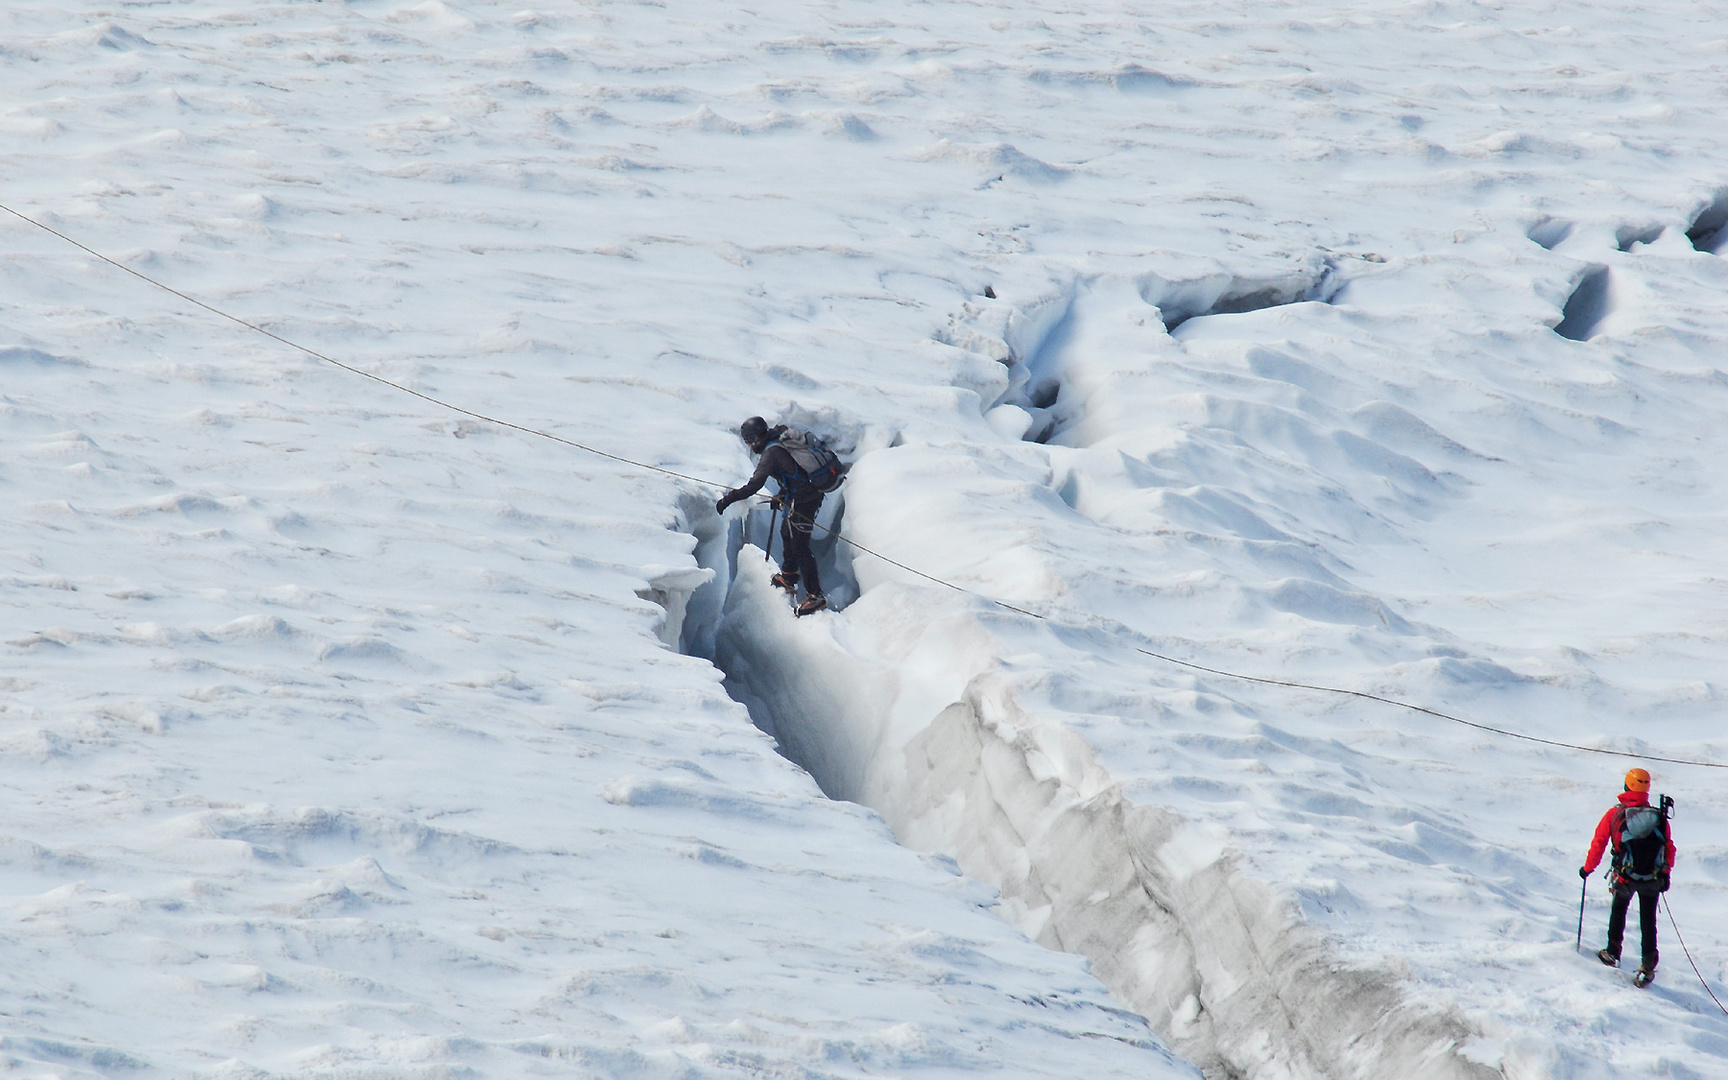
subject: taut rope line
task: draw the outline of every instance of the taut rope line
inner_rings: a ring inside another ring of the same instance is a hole
[[[353,374],[465,416],[584,451],[609,460],[713,488],[728,489],[728,485],[613,454],[552,433],[483,414],[427,394],[336,359],[224,311],[123,264],[38,221],[0,203],[0,209],[55,236],[99,260],[213,314]],[[1728,768],[1728,763],[1629,753],[1546,739],[1470,721],[1415,704],[1361,691],[1247,675],[1186,661],[1137,646],[1130,646],[1134,651],[1163,662],[1235,680],[1354,697],[1395,706],[1501,736],[1590,753],[1712,768]],[[811,522],[816,527],[854,549],[922,579],[1042,622],[1053,622],[1050,616],[996,599],[919,570],[874,551],[834,530]],[[1701,985],[1726,1016],[1728,1011],[1697,967],[1664,898],[1663,905],[1678,940]]]
[[[620,463],[705,485],[724,486],[661,467],[616,455],[543,430],[532,428],[478,412],[427,394],[373,373],[338,360],[209,304],[113,259],[58,231],[1,203],[0,209],[55,236],[101,261],[211,313],[341,369],[435,405],[478,420],[559,443]]]
[[[1728,763],[1620,751],[1548,739],[1500,728],[1451,715],[1419,705],[1362,691],[1253,676],[1209,667],[1161,654],[1131,645],[1136,651],[1168,663],[1233,679],[1269,685],[1349,696],[1382,703],[1442,719],[1497,735],[1551,746],[1610,756],[1712,768],[1728,768]]]
[[[1139,646],[1129,645],[1133,651],[1166,663],[1239,681],[1353,697],[1385,704],[1445,720],[1492,734],[1556,747],[1609,756],[1711,768],[1728,768],[1728,763],[1621,751],[1543,738],[1468,720],[1416,704],[1363,691],[1250,675],[1207,666],[1167,655]],[[990,597],[903,564],[871,550],[835,530],[816,523],[815,527],[857,550],[930,582],[986,601],[1007,610],[1045,622],[1054,621],[1050,616]]]
[[[331,365],[439,407],[487,423],[568,446],[619,463],[713,488],[726,489],[731,486],[614,454],[541,429],[529,427],[472,410],[338,360],[196,298],[120,262],[35,219],[0,202],[0,209],[109,265],[215,315]],[[1166,663],[1240,681],[1358,698],[1398,707],[1504,737],[1593,754],[1710,768],[1728,769],[1728,763],[1626,752],[1542,738],[1464,719],[1409,702],[1361,691],[1243,674],[1180,659],[1137,646],[1130,646],[1135,652]],[[837,531],[813,522],[814,526],[856,550],[931,583],[980,599],[1009,611],[1045,622],[1055,622],[1050,616],[988,596],[917,569],[869,549]]]

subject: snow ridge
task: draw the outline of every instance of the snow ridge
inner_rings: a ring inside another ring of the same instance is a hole
[[[1295,899],[1242,872],[1225,848],[1225,833],[1160,808],[1130,803],[1081,738],[1058,724],[1041,722],[1018,705],[1012,680],[992,671],[974,677],[960,698],[902,746],[893,738],[895,709],[940,690],[909,686],[905,670],[851,654],[826,632],[795,624],[771,589],[746,576],[729,599],[716,658],[763,727],[834,796],[864,803],[883,814],[901,841],[917,849],[952,853],[965,873],[1000,890],[1003,915],[1043,945],[1084,955],[1116,997],[1147,1017],[1176,1049],[1214,1076],[1481,1078],[1495,1073],[1457,1052],[1477,1036],[1455,1013],[1409,1002],[1392,972],[1348,966],[1301,916]],[[868,599],[852,609],[856,619],[877,613]]]

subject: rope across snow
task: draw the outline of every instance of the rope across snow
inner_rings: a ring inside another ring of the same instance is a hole
[[[829,620],[795,621],[761,574],[739,569],[760,552],[745,545],[742,524],[715,518],[704,494],[681,501],[702,570],[678,569],[655,577],[643,594],[667,610],[662,639],[687,653],[712,657],[727,674],[729,688],[830,795],[876,808],[908,845],[950,852],[969,874],[1000,889],[1004,914],[1042,943],[1088,955],[1104,982],[1214,1075],[1478,1077],[1496,1074],[1459,1053],[1472,1034],[1456,1016],[1404,1000],[1392,975],[1373,971],[1338,971],[1285,897],[1239,872],[1215,836],[1172,812],[1124,800],[1078,736],[1038,720],[1018,704],[1012,681],[955,663],[851,648],[837,640]],[[475,412],[336,360],[158,282],[6,206],[0,209],[198,307],[358,376],[472,418],[707,488],[714,482],[611,453],[553,433]],[[1532,738],[1393,699],[1325,686],[1265,679],[1204,666],[1136,647],[1145,656],[1233,679],[1367,698],[1511,738]],[[836,518],[821,523],[829,564],[856,597],[848,569],[854,550],[949,590],[972,591],[870,551],[840,533]],[[977,617],[930,609],[916,588],[886,583],[856,600],[861,609],[899,606],[901,621]],[[1722,762],[1621,754],[1596,747],[1536,739],[1575,750],[1722,768]],[[1001,609],[1044,622],[1051,616],[981,596]]]

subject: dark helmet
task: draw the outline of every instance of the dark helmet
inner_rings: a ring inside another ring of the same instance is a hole
[[[769,428],[765,420],[759,416],[751,416],[740,425],[739,432],[740,437],[748,445],[753,446],[767,441]]]

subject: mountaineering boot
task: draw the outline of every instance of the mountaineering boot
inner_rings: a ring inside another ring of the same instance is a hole
[[[1618,967],[1620,960],[1619,954],[1611,952],[1607,949],[1602,949],[1597,954],[1598,958],[1604,965],[1612,967]]]
[[[827,607],[827,602],[823,594],[814,594],[807,597],[796,609],[796,616],[802,617],[823,609]]]
[[[783,571],[773,575],[770,580],[771,585],[791,593],[795,590],[798,580],[798,574]]]
[[[1634,986],[1641,988],[1647,987],[1654,980],[1654,971],[1646,967],[1641,966],[1634,976],[1633,981]]]

